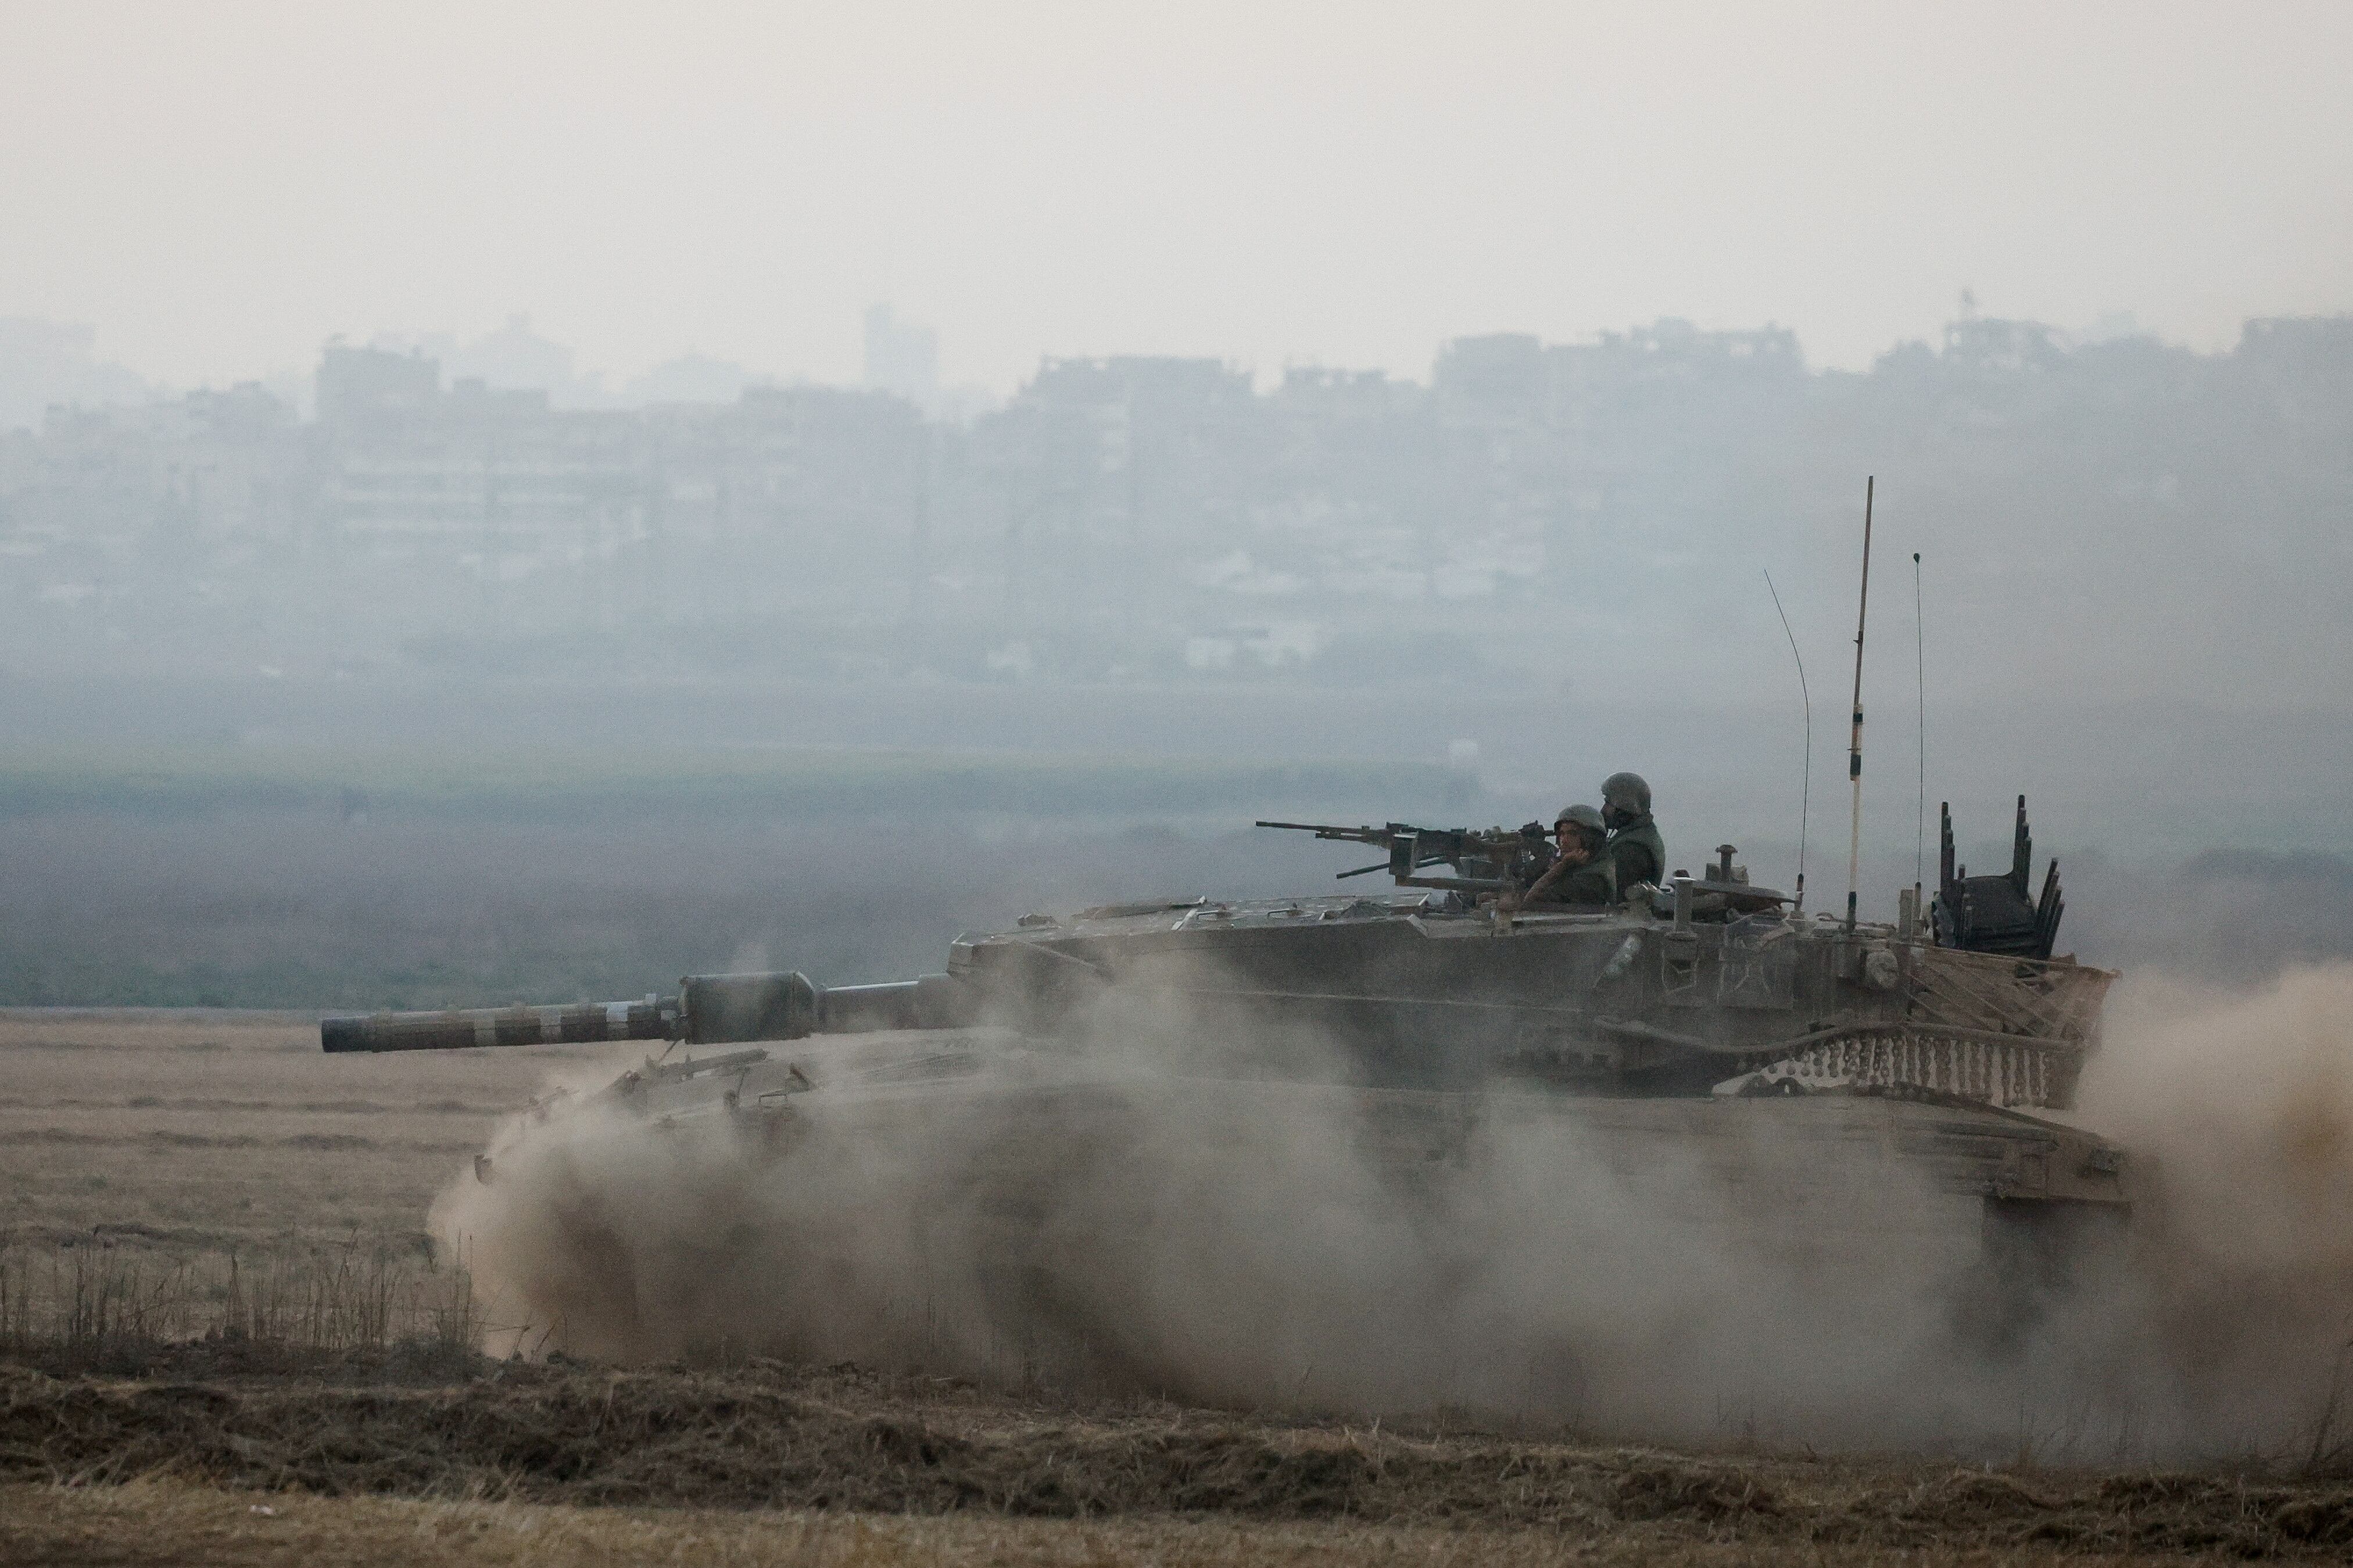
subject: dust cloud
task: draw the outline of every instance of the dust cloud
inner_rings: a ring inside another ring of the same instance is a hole
[[[2353,963],[2289,967],[2260,985],[2235,990],[2152,975],[2118,987],[2107,1022],[2108,1047],[2086,1069],[2079,1117],[2135,1152],[2147,1181],[2131,1304],[2142,1316],[2138,1348],[2165,1380],[2189,1433],[2212,1447],[2256,1452],[2276,1444],[2301,1444],[2308,1462],[2353,1454],[2348,1349],[2353,1343]]]
[[[496,1180],[455,1179],[435,1205],[434,1232],[471,1268],[504,1350],[656,1361],[760,1353],[895,1367],[1005,1383],[1301,1412],[1451,1415],[1597,1437],[1853,1449],[1898,1447],[2058,1462],[2344,1460],[2338,1380],[2353,1295],[2353,966],[2292,971],[2259,990],[2223,992],[2150,978],[2122,987],[2077,1119],[2131,1149],[2144,1200],[2129,1236],[2088,1238],[2067,1271],[1993,1268],[1980,1252],[1980,1205],[1854,1143],[1810,1139],[1736,1105],[1555,1100],[1525,1094],[1409,1097],[1221,1076],[1264,1046],[1296,1077],[1314,1039],[1237,1042],[1151,998],[1128,998],[1070,1051],[985,1041],[953,1087],[906,1081],[933,1043],[901,1036],[781,1047],[819,1082],[770,1137],[684,1117],[670,1126],[590,1100],[508,1125],[493,1146]]]

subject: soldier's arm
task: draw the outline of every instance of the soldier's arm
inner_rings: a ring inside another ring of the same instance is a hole
[[[1558,861],[1527,895],[1527,900],[1575,906],[1607,906],[1619,901],[1618,885],[1612,858],[1603,849],[1578,862]]]
[[[1637,838],[1627,838],[1611,843],[1608,852],[1612,867],[1616,889],[1620,893],[1641,882],[1663,885],[1663,866],[1652,867],[1648,863],[1655,858],[1649,845]]]
[[[1575,880],[1575,873],[1592,867],[1596,857],[1581,862],[1572,862],[1568,858],[1556,856],[1547,868],[1528,889],[1520,900],[1522,904],[1541,901],[1561,901],[1569,896],[1565,885]]]

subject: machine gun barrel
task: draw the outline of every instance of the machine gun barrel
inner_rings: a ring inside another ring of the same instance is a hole
[[[1393,822],[1378,827],[1310,824],[1260,820],[1256,826],[1313,833],[1318,839],[1370,844],[1388,848],[1388,861],[1337,874],[1337,880],[1387,869],[1397,885],[1467,891],[1501,891],[1540,871],[1551,856],[1541,823],[1530,823],[1517,829],[1430,829]],[[1449,866],[1461,874],[1451,877],[1426,877],[1419,874],[1425,866]]]
[[[1410,834],[1413,829],[1394,823],[1384,827],[1364,826],[1351,827],[1335,825],[1324,825],[1260,820],[1254,826],[1282,830],[1312,832],[1318,839],[1385,845],[1400,832]]]
[[[379,1052],[658,1040],[702,1044],[797,1039],[816,1033],[840,1034],[961,1027],[977,1021],[978,1001],[969,986],[944,973],[904,982],[827,988],[795,972],[687,976],[677,994],[629,1002],[396,1013],[325,1018],[321,1024],[322,1049],[330,1052]]]

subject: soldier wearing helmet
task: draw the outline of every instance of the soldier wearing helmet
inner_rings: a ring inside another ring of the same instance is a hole
[[[1616,887],[1622,895],[1639,884],[1663,885],[1666,859],[1662,839],[1651,815],[1651,790],[1639,774],[1622,771],[1611,775],[1602,785],[1602,816],[1609,833],[1604,857],[1613,867]]]
[[[1613,905],[1620,900],[1612,865],[1605,851],[1607,830],[1600,813],[1588,805],[1572,805],[1560,811],[1554,825],[1555,859],[1528,889],[1510,902],[1514,909],[1533,904],[1597,907]]]

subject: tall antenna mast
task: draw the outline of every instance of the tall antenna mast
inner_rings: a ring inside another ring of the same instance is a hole
[[[1768,570],[1764,574],[1790,647],[1799,677],[1805,724],[1805,762],[1801,784],[1801,822],[1795,892],[1795,910],[1801,914],[1803,909],[1807,831],[1810,816],[1810,699],[1798,647]]]
[[[1862,784],[1862,750],[1863,718],[1861,692],[1864,636],[1866,626],[1873,512],[1875,476],[1867,476],[1865,524],[1858,625],[1850,750],[1850,774],[1852,796],[1849,877],[1847,889],[1846,929],[1852,933],[1857,922]]]
[[[1921,582],[1921,555],[1915,552],[1913,555],[1915,583],[1915,648],[1917,688],[1917,722],[1919,754],[1919,774],[1917,805],[1915,814],[1915,875],[1914,892],[1915,910],[1922,893],[1925,862],[1926,746],[1925,736],[1925,626]]]

